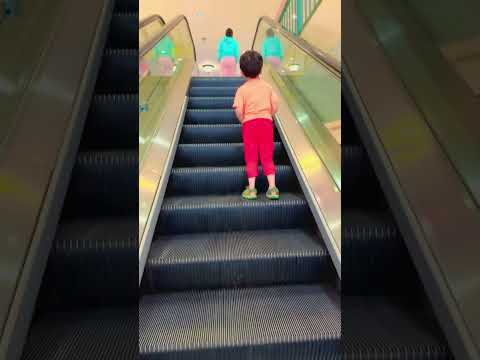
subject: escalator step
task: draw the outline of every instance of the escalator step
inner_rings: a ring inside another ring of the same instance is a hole
[[[120,95],[97,95],[93,98],[82,138],[81,150],[88,150],[129,149],[138,149],[138,139],[131,135],[138,133],[138,95],[128,94],[122,94]]]
[[[107,43],[107,48],[128,49],[138,49],[138,30],[139,16],[137,12],[131,12],[127,13],[117,13],[113,14],[112,19],[109,36]]]
[[[206,167],[184,168],[173,168],[171,172],[167,189],[167,196],[178,195],[190,196],[199,195],[223,195],[240,193],[246,185],[247,181],[246,174],[244,166],[237,166],[233,167]],[[278,165],[276,171],[276,182],[279,189],[283,192],[296,192],[300,191],[298,182],[294,171],[292,167],[287,165]],[[268,187],[267,180],[265,176],[258,176],[256,184],[256,188],[263,193]],[[259,167],[259,173],[261,174],[261,167]]]
[[[217,143],[221,142],[226,143],[242,143],[242,127],[240,123],[236,124],[192,125],[184,125],[179,143],[189,144],[202,143]],[[276,142],[280,141],[280,137],[275,128],[274,138]]]
[[[416,278],[415,271],[409,259],[408,253],[401,236],[392,218],[384,212],[373,212],[345,209],[342,213],[342,248],[343,252],[342,263],[342,293],[349,295],[382,295],[387,294],[402,295],[407,291],[411,296],[416,292]]]
[[[245,78],[237,77],[193,77],[190,86],[193,87],[239,87],[245,82]]]
[[[215,96],[226,97],[234,97],[238,87],[218,87],[209,86],[205,87],[191,87],[189,91],[189,97],[211,97]]]
[[[23,353],[22,360],[69,360],[116,359],[133,360],[138,359],[138,303],[136,306],[86,309],[69,312],[56,312],[38,318],[32,326]]]
[[[99,151],[79,153],[72,175],[65,203],[64,215],[68,217],[77,216],[98,216],[107,215],[112,216],[133,215],[138,213],[138,156],[136,150],[128,151]]]
[[[368,209],[386,209],[387,205],[380,186],[369,160],[368,156],[363,146],[357,145],[344,145],[342,147],[342,165],[343,169],[342,186],[342,203],[344,208],[361,207]]]
[[[191,109],[232,109],[234,97],[190,97],[188,103],[188,108]]]
[[[184,121],[184,124],[197,124],[201,125],[214,124],[239,124],[239,121],[235,114],[233,109],[212,109],[208,110],[196,109],[187,109],[186,114]]]
[[[60,309],[63,305],[69,307],[73,304],[84,306],[95,305],[108,305],[133,304],[138,301],[138,217],[126,217],[110,218],[78,219],[67,221],[63,221],[57,231],[54,246],[50,254],[46,275],[41,294],[41,307]]]
[[[403,301],[382,297],[369,296],[365,297],[350,297],[342,294],[342,340],[344,351],[344,359],[353,359],[364,360],[377,359],[381,360],[400,359],[425,360],[453,360],[443,337],[434,320],[427,318],[421,308],[415,308]]]
[[[256,201],[247,201],[242,199],[240,195],[208,196],[193,196],[169,197],[164,199],[156,231],[161,234],[241,231],[248,230],[261,230],[294,228],[311,225],[313,221],[306,200],[302,195],[291,193],[283,193],[278,201],[270,201],[261,193]]]
[[[98,80],[97,79],[96,91],[101,94],[138,93],[138,50],[130,49],[107,49],[104,54]]]
[[[312,283],[326,280],[332,275],[329,271],[331,263],[327,252],[314,233],[300,229],[197,234],[180,235],[157,237],[152,244],[144,278],[149,279],[149,291],[182,290],[206,288],[266,286],[287,283]]]
[[[139,8],[139,4],[138,0],[115,0],[115,11],[118,12],[138,12]]]
[[[174,167],[191,167],[218,166],[229,166],[244,165],[244,157],[243,144],[239,143],[234,143],[232,144],[179,144],[174,162]],[[288,163],[288,157],[282,144],[280,143],[275,143],[274,158],[275,164],[282,165]]]
[[[340,299],[336,291],[327,286],[315,286],[299,285],[292,286],[184,292],[144,296],[140,303],[139,320],[139,350],[142,358],[155,359],[204,359],[208,358],[237,360],[238,359],[284,359],[295,360],[328,358],[339,352],[340,338]]]

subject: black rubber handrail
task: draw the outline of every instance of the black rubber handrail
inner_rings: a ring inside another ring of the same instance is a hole
[[[322,52],[314,47],[306,41],[300,38],[295,36],[288,31],[283,28],[280,23],[266,16],[262,16],[258,21],[256,30],[252,46],[253,50],[257,37],[261,22],[265,22],[277,30],[288,40],[301,49],[310,56],[320,63],[332,70],[332,71],[339,79],[341,72],[341,65],[339,61],[328,55]]]
[[[162,25],[164,25],[166,24],[163,18],[159,15],[156,14],[154,15],[149,16],[141,21],[140,20],[139,27],[140,29],[146,26],[155,21],[158,21],[162,23]]]
[[[152,39],[140,49],[139,56],[142,57],[149,51],[157,45],[160,40],[161,40],[172,30],[180,23],[184,20],[186,22],[193,48],[194,58],[196,62],[196,50],[190,27],[187,18],[183,15],[179,15],[171,21],[165,25],[163,29]]]

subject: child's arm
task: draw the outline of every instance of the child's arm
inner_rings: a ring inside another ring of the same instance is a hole
[[[271,106],[272,116],[276,114],[278,110],[278,106],[279,100],[277,95],[272,89],[271,96]]]
[[[240,89],[238,89],[235,96],[233,106],[236,115],[240,122],[243,122],[244,116],[244,99]]]

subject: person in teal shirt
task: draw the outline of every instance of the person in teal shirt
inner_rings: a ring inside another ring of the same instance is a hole
[[[261,53],[264,58],[275,68],[279,68],[284,57],[283,47],[281,42],[279,38],[275,36],[274,30],[270,28],[266,33],[266,37],[263,43]]]
[[[152,72],[162,76],[168,76],[172,74],[174,66],[175,54],[175,46],[171,38],[167,35],[161,40],[158,43],[153,49],[152,60],[153,64],[152,68]]]
[[[238,62],[239,56],[239,48],[238,43],[233,37],[233,30],[229,28],[226,30],[225,37],[218,43],[218,51],[217,58],[220,63],[221,71],[223,76],[234,76],[236,72],[236,67]]]

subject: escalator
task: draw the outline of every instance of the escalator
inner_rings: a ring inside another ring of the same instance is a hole
[[[342,105],[342,176],[343,182],[342,213],[342,244],[344,248],[344,261],[342,265],[342,337],[346,359],[453,359],[448,346],[427,299],[402,237],[383,193],[364,146],[359,136],[345,101]]]
[[[448,4],[435,8],[435,2],[396,2],[373,0],[342,3],[342,20],[346,25],[343,58],[342,90],[343,128],[343,178],[345,182],[342,209],[343,243],[347,248],[342,270],[342,338],[346,343],[347,355],[354,358],[479,359],[478,273],[478,242],[470,240],[477,237],[480,226],[478,207],[478,156],[480,152],[478,122],[471,121],[480,111],[474,75],[479,69],[472,60],[468,69],[462,63],[478,50],[478,27],[470,15],[472,8],[465,3]],[[448,27],[444,24],[454,11],[464,22]],[[368,321],[368,330],[360,327]]]
[[[142,358],[218,358],[243,359],[253,356],[264,359],[312,359],[337,353],[340,339],[340,298],[335,286],[336,274],[325,246],[317,233],[315,223],[279,136],[275,133],[275,157],[278,185],[282,192],[280,201],[268,201],[263,194],[254,203],[243,200],[240,195],[245,183],[245,172],[241,139],[241,127],[232,109],[234,93],[244,80],[237,78],[192,78],[189,91],[189,99],[178,146],[143,277],[139,316],[140,350]],[[261,193],[266,191],[266,180],[260,175],[257,187]]]
[[[134,135],[138,132],[137,108],[138,104],[138,84],[136,76],[138,65],[138,1],[117,0],[115,6],[96,84],[59,223],[38,298],[35,312],[21,359],[135,359],[137,355],[138,317],[137,253],[138,249],[138,170],[137,140]]]

